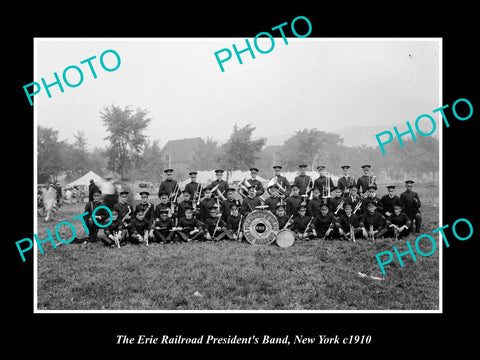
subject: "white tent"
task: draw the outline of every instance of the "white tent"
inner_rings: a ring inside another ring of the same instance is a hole
[[[84,175],[76,180],[71,182],[66,185],[67,187],[78,186],[87,186],[90,184],[90,180],[93,179],[95,183],[100,183],[105,181],[102,177],[98,175],[94,172],[90,171]]]

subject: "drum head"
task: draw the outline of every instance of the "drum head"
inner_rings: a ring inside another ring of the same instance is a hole
[[[244,224],[243,225],[243,233],[246,240],[250,243],[256,245],[260,245],[271,244],[275,239],[275,235],[279,229],[279,225],[278,221],[274,215],[270,211],[262,210],[256,210],[246,215]]]
[[[278,246],[282,248],[286,248],[292,246],[295,240],[295,238],[294,234],[291,230],[285,229],[279,231],[276,237],[276,242]]]

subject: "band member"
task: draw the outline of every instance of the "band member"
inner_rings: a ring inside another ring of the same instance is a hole
[[[412,223],[408,216],[402,211],[402,207],[400,204],[396,204],[392,207],[394,207],[393,213],[389,215],[386,221],[388,231],[388,235],[395,238],[399,240],[404,237],[408,236],[411,230]]]
[[[377,187],[373,185],[367,187],[366,196],[363,200],[363,206],[362,204],[364,214],[367,210],[367,205],[372,202],[375,203],[376,209],[376,211],[380,213],[381,214],[383,214],[384,210],[383,209],[381,200],[377,197],[376,193]]]
[[[123,222],[125,227],[128,227],[128,223],[132,220],[134,216],[133,211],[134,213],[134,208],[127,202],[129,193],[128,191],[121,191],[120,194],[118,203],[114,205],[114,209],[117,210],[119,219]]]
[[[386,222],[384,217],[376,210],[376,206],[375,202],[368,202],[367,211],[363,215],[360,221],[360,226],[362,229],[362,233],[365,239],[375,239],[382,238],[387,233]]]
[[[179,219],[185,216],[185,212],[188,207],[192,208],[193,210],[193,205],[191,199],[191,195],[186,189],[182,191],[182,196],[183,200],[182,201],[178,203],[177,212],[177,216]]]
[[[223,176],[224,170],[218,169],[220,170],[215,170],[215,172],[216,180],[212,182],[209,186],[212,190],[213,196],[219,196],[218,193],[225,197],[227,188],[229,188],[227,181],[223,180]]]
[[[248,189],[248,193],[247,197],[244,198],[241,207],[241,211],[244,216],[253,211],[255,211],[256,207],[262,205],[262,201],[261,200],[256,194],[255,186],[251,185]]]
[[[346,199],[346,203],[348,203],[353,206],[352,207],[353,210],[352,210],[354,214],[359,215],[363,214],[363,209],[362,207],[363,203],[363,199],[358,194],[358,189],[355,185],[351,185],[349,191],[350,189],[349,194],[347,198]]]
[[[262,182],[257,179],[256,179],[258,172],[259,172],[257,168],[252,167],[252,168],[248,169],[250,170],[251,179],[248,180],[250,184],[255,186],[256,188],[256,194],[257,196],[261,196],[263,195],[265,190],[264,189]]]
[[[241,241],[243,237],[243,234],[241,230],[242,221],[242,217],[239,212],[239,206],[235,203],[230,204],[230,214],[226,220],[226,227],[224,231],[227,237],[231,240],[236,240]]]
[[[183,241],[188,242],[195,240],[201,239],[203,237],[204,233],[202,229],[203,223],[196,219],[193,215],[193,209],[191,206],[185,208],[185,214],[183,217],[179,218],[178,222],[177,227],[174,228],[177,234]]]
[[[277,185],[274,185],[269,188],[271,194],[272,195],[265,200],[265,205],[268,205],[268,210],[273,214],[275,214],[276,208],[276,206],[280,203],[284,204],[283,203],[283,197],[284,196],[280,195],[279,190]]]
[[[299,185],[295,184],[293,184],[291,188],[291,192],[289,197],[286,200],[286,214],[289,216],[293,215],[294,217],[298,215],[297,211],[298,207],[302,204],[303,198],[299,195],[299,191],[300,191]]]
[[[199,183],[196,181],[197,173],[196,171],[191,171],[190,173],[189,171],[190,181],[189,183],[185,185],[185,189],[184,190],[188,191],[190,194],[191,199],[194,200],[195,191],[196,193],[198,189],[199,191]]]
[[[313,181],[310,176],[306,175],[306,171],[307,165],[299,165],[299,175],[295,177],[293,185],[295,185],[299,186],[299,194],[302,195],[308,195],[310,194],[306,194],[307,187],[309,187],[313,188]]]
[[[205,222],[205,218],[209,217],[209,209],[210,208],[216,203],[215,199],[211,197],[211,188],[207,186],[203,191],[203,197],[200,202],[200,205],[198,211],[198,218],[201,222]]]
[[[129,239],[132,244],[137,244],[145,242],[145,238],[147,235],[149,239],[154,239],[153,232],[153,224],[148,220],[144,218],[144,211],[140,209],[135,211],[135,216],[129,224],[128,226],[129,232]]]
[[[160,200],[159,204],[155,207],[154,214],[154,218],[159,220],[160,216],[160,212],[163,210],[167,210],[168,215],[167,215],[170,219],[173,215],[170,209],[171,209],[170,205],[168,201],[168,194],[164,193],[162,193],[159,198]]]
[[[395,186],[393,185],[390,185],[386,186],[388,193],[381,198],[381,202],[383,211],[383,216],[388,217],[393,213],[394,209],[394,205],[401,205],[400,198],[396,195],[395,194]]]
[[[308,201],[307,205],[306,206],[306,214],[311,217],[314,218],[320,213],[320,208],[323,203],[322,199],[320,197],[320,188],[314,188],[312,191],[312,199]]]
[[[232,188],[227,188],[227,196],[226,200],[223,201],[222,214],[222,218],[225,222],[230,214],[230,209],[232,204],[236,204],[237,206],[240,204],[239,200],[235,198],[235,195],[236,189]]]
[[[278,178],[277,179],[277,182],[281,187],[285,189],[285,196],[288,196],[291,190],[291,187],[289,182],[285,177],[280,174],[280,170],[282,169],[282,166],[278,165],[274,165],[276,166],[273,166],[274,172],[274,177]]]
[[[141,202],[136,206],[135,210],[141,209],[145,212],[144,217],[148,220],[152,222],[153,222],[154,218],[154,205],[148,201],[149,192],[145,191],[142,191],[139,193],[141,197]]]
[[[110,225],[106,228],[104,228],[104,233],[106,238],[100,238],[105,245],[115,246],[115,236],[118,236],[119,245],[124,245],[126,241],[127,237],[127,233],[121,221],[118,217],[118,213],[116,209],[112,209],[112,221]]]
[[[99,190],[100,190],[96,183],[95,185],[94,179],[90,179],[88,189],[89,187],[89,200],[90,202],[93,201],[93,192]],[[50,185],[54,186],[53,184]]]
[[[287,228],[293,224],[293,218],[286,215],[285,210],[285,205],[284,205],[280,203],[276,205],[275,216],[279,224],[279,228],[280,230],[286,228]]]
[[[329,211],[336,217],[340,216],[339,215],[344,213],[343,207],[345,202],[345,198],[342,196],[342,192],[340,188],[338,187],[334,187],[332,191],[332,198],[328,199],[327,204],[328,208],[329,206]]]
[[[161,243],[165,243],[172,242],[175,236],[175,231],[173,231],[173,221],[171,217],[168,217],[169,211],[167,207],[163,209],[159,210],[159,217],[154,221],[154,225],[153,234],[156,241]]]
[[[209,208],[210,216],[206,219],[204,223],[205,235],[205,240],[212,240],[217,241],[222,239],[226,235],[224,231],[226,228],[226,223],[222,219],[220,213],[217,213],[217,209],[214,207]]]
[[[101,199],[101,191],[97,188],[96,190],[94,189],[92,194],[93,200],[87,203],[85,207],[84,211],[88,213],[85,217],[85,221],[87,225],[89,231],[88,242],[92,242],[92,243],[97,241],[97,235],[99,228],[93,220],[92,214],[95,209],[100,206],[104,205]],[[103,208],[95,212],[95,219],[98,224],[103,224],[109,217],[107,210]]]
[[[166,179],[161,182],[159,188],[158,194],[160,197],[160,194],[165,193],[169,196],[169,200],[174,200],[172,199],[179,195],[180,190],[177,182],[173,178],[173,174],[174,170],[172,169],[165,169],[164,172],[166,175]]]
[[[306,205],[300,205],[297,209],[297,215],[293,219],[293,224],[290,230],[294,231],[296,239],[304,239],[313,237],[313,233],[311,227],[311,222],[312,218],[306,215]]]
[[[355,178],[354,176],[349,174],[350,165],[343,165],[341,167],[343,171],[343,176],[339,178],[337,185],[340,189],[341,190],[344,197],[348,197],[348,196],[350,192],[350,187],[354,185],[355,185]]]
[[[313,230],[312,231],[314,237],[317,238],[332,239],[334,234],[334,225],[335,219],[332,213],[330,213],[326,204],[322,204],[320,208],[320,212],[313,220],[311,225]]]
[[[314,182],[314,187],[319,188],[320,192],[321,198],[328,192],[327,189],[332,189],[334,188],[334,184],[332,178],[326,176],[326,170],[325,166],[321,165],[317,167],[318,174],[319,172],[319,176]]]
[[[362,234],[362,229],[360,226],[360,221],[359,216],[353,214],[353,208],[351,204],[347,202],[344,206],[344,213],[340,215],[335,224],[338,232],[341,237],[348,240],[354,239]],[[353,237],[351,232],[353,229]]]
[[[369,186],[373,186],[377,187],[376,180],[376,176],[372,173],[370,176],[370,171],[371,165],[362,165],[361,167],[363,171],[363,175],[357,179],[357,186],[360,195],[364,195],[366,192]]]
[[[409,180],[405,181],[406,186],[406,190],[400,196],[400,200],[404,210],[406,214],[412,222],[412,224],[415,223],[415,232],[419,233],[421,229],[422,218],[420,210],[421,204],[418,194],[412,190],[413,185],[415,181]],[[413,231],[413,224],[412,229]]]

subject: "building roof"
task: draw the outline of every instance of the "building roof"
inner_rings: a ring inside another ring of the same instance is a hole
[[[181,161],[187,161],[191,153],[195,151],[199,147],[197,146],[205,145],[204,141],[199,137],[189,138],[173,140],[168,141],[163,148],[161,152],[163,156],[170,155],[172,162]]]

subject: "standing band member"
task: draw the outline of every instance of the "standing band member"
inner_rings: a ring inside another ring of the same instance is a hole
[[[323,198],[325,197],[323,196],[328,194],[328,189],[333,189],[334,185],[333,181],[331,177],[327,176],[325,166],[321,165],[317,167],[318,174],[319,172],[319,176],[314,182],[314,187],[320,189],[320,198],[322,198],[324,203],[328,202],[327,201],[327,198]]]
[[[280,174],[280,170],[282,169],[282,166],[278,165],[274,165],[276,166],[273,166],[274,172],[274,177],[278,178],[277,179],[277,183],[285,190],[285,196],[288,196],[291,190],[291,187],[289,182],[286,177],[285,177]]]
[[[310,177],[310,176],[306,175],[306,171],[307,165],[303,164],[299,165],[299,175],[295,177],[293,185],[297,185],[299,188],[299,194],[301,195],[305,195],[306,193],[307,187],[310,185],[308,184],[313,185],[313,181]]]
[[[92,197],[93,195],[93,200],[87,203],[85,207],[85,212],[89,213],[86,215],[85,220],[87,227],[89,231],[88,241],[93,243],[97,241],[97,236],[99,228],[96,223],[102,224],[109,218],[109,214],[105,209],[101,209],[95,212],[96,224],[93,220],[93,211],[98,207],[103,205],[101,198],[101,192],[98,188],[93,190]]]
[[[190,194],[191,199],[193,200],[194,198],[195,193],[199,190],[199,184],[196,180],[197,172],[195,171],[191,171],[190,173],[189,171],[190,181],[189,183],[185,185],[185,189],[184,190],[188,191]]]
[[[409,180],[405,181],[406,186],[406,190],[400,196],[400,201],[406,214],[413,223],[415,223],[415,232],[418,233],[421,231],[422,216],[420,211],[421,203],[418,194],[412,190],[413,185],[415,181]],[[413,231],[413,224],[412,229]]]
[[[117,210],[119,219],[123,222],[125,227],[127,228],[129,223],[133,217],[134,208],[127,202],[129,193],[128,191],[121,191],[120,194],[119,201],[118,203],[114,205],[114,209],[116,209]]]
[[[355,176],[348,174],[350,166],[348,165],[343,165],[341,167],[344,173],[342,177],[339,178],[337,185],[340,189],[341,190],[344,197],[348,197],[350,190],[351,186],[355,185]]]
[[[263,195],[265,190],[264,189],[262,182],[257,179],[256,179],[258,172],[259,172],[257,168],[253,167],[249,169],[252,178],[248,180],[251,185],[255,186],[256,190],[256,195],[260,197],[261,196]]]
[[[303,199],[302,198],[299,194],[299,189],[300,191],[299,185],[295,184],[293,184],[291,188],[291,192],[289,197],[286,200],[286,214],[289,216],[293,215],[294,217],[298,215],[297,211],[298,207],[302,204]]]
[[[215,173],[216,179],[209,186],[212,190],[212,194],[217,197],[225,197],[227,188],[229,188],[227,181],[223,180],[223,176],[224,170],[220,169],[216,170],[215,169]]]
[[[154,206],[152,203],[148,202],[148,196],[150,195],[148,191],[142,191],[139,193],[141,197],[141,202],[136,206],[135,210],[136,210],[140,209],[144,211],[144,218],[150,221],[151,222],[153,222],[154,218]]]
[[[360,195],[365,196],[366,193],[369,186],[373,186],[377,187],[376,180],[376,176],[372,174],[370,174],[370,171],[371,165],[362,165],[361,167],[363,171],[363,175],[357,179],[357,186]]]
[[[396,194],[395,196],[395,186],[393,185],[390,185],[386,186],[388,193],[381,198],[381,202],[383,210],[383,215],[384,213],[385,217],[389,217],[394,211],[394,207],[395,205],[399,205],[401,204],[400,199]]]
[[[165,169],[164,172],[166,175],[166,179],[161,182],[159,188],[158,194],[159,198],[162,193],[166,193],[169,197],[170,202],[171,201],[179,195],[180,190],[177,181],[173,180],[173,174],[174,170],[172,169]]]

